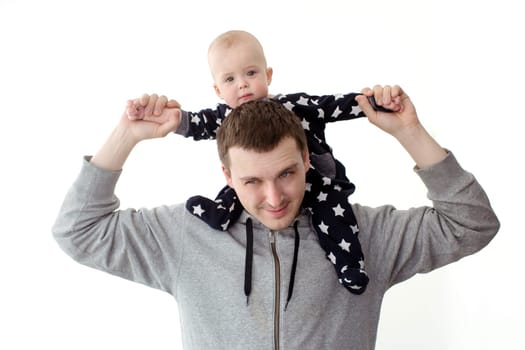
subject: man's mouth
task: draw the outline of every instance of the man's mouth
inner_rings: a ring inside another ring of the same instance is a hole
[[[277,218],[284,216],[286,214],[288,206],[286,205],[276,209],[266,209],[266,210],[272,217]]]

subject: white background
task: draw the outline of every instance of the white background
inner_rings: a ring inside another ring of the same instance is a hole
[[[391,289],[385,297],[376,348],[382,349],[525,349],[525,294],[523,208],[524,93],[523,14],[518,1],[388,1],[353,1],[345,0],[301,1],[269,0],[256,3],[228,0],[219,1],[107,0],[74,1],[0,0],[0,162],[1,166],[0,293],[0,349],[178,349],[181,343],[176,302],[170,295],[78,265],[60,251],[51,236],[51,228],[64,194],[80,169],[82,155],[95,153],[118,120],[128,99],[153,91],[178,99],[188,111],[213,106],[219,101],[213,92],[206,61],[207,44],[218,34],[229,29],[246,29],[257,36],[265,48],[269,64],[275,69],[271,93],[300,92],[327,94],[356,91],[375,84],[401,84],[412,98],[424,125],[441,144],[454,152],[465,168],[475,174],[488,193],[502,224],[499,234],[486,249],[455,264],[412,279]],[[194,193],[214,196],[223,184],[213,142],[193,142],[171,134],[165,139],[142,143],[128,160],[117,191],[125,208],[181,202]],[[391,137],[362,119],[330,126],[327,138],[357,187],[354,201],[374,206],[391,202],[400,208],[426,204],[425,190],[412,170],[412,161]]]

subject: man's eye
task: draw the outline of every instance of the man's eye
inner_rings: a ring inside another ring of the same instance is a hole
[[[294,173],[291,171],[285,171],[287,172],[283,172],[280,177],[283,178],[285,178],[290,176]]]
[[[255,179],[250,179],[252,180],[247,180],[243,183],[246,185],[250,185],[258,183],[257,182],[257,180]]]

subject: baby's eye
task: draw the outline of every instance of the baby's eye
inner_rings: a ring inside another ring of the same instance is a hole
[[[249,70],[247,73],[248,76],[252,76],[256,74],[257,72],[254,70]]]
[[[225,82],[233,82],[234,78],[233,80],[233,77],[230,76],[230,77],[225,78]]]

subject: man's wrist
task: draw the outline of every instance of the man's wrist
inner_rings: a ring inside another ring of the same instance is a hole
[[[113,131],[99,151],[95,154],[91,160],[91,163],[101,168],[114,171],[121,170],[124,163],[132,150],[139,141],[133,135],[128,128],[118,125]]]
[[[396,137],[398,140],[407,151],[415,162],[418,168],[424,168],[430,166],[439,162],[446,158],[447,153],[426,130],[420,123],[413,126],[406,128],[400,133]]]

